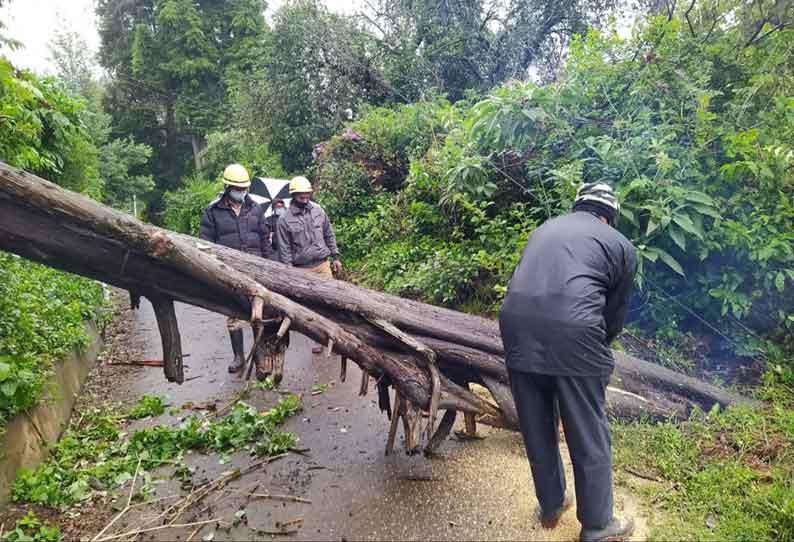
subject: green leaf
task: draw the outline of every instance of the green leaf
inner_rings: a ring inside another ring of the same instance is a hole
[[[621,215],[625,217],[630,222],[636,226],[637,222],[634,213],[628,209],[624,208],[621,208],[620,211]]]
[[[8,363],[0,362],[0,382],[4,381],[10,376],[11,372],[11,367]]]
[[[4,395],[9,398],[13,397],[17,391],[18,385],[16,381],[10,380],[11,381],[6,381],[0,384],[0,391]]]
[[[678,213],[673,216],[673,221],[684,230],[689,233],[701,239],[704,237],[703,231],[698,228],[688,215]]]
[[[686,251],[686,238],[684,234],[681,230],[676,227],[670,227],[668,231],[669,231],[670,236],[676,244],[682,251]]]
[[[680,264],[675,258],[665,251],[657,248],[658,255],[662,262],[663,262],[676,272],[682,276],[685,276],[682,266]]]
[[[658,228],[659,224],[658,223],[653,221],[654,220],[649,220],[648,225],[647,223],[646,235],[649,235]]]
[[[700,204],[696,204],[691,207],[700,213],[700,214],[711,217],[717,219],[721,219],[722,217],[718,210],[712,207],[705,205]]]
[[[643,257],[647,259],[652,262],[656,262],[658,259],[658,254],[657,250],[652,248],[648,248],[642,252]]]
[[[705,205],[713,207],[715,204],[714,200],[709,196],[701,192],[693,191],[687,191],[684,195],[684,199],[688,200],[688,201]]]
[[[775,278],[775,285],[778,291],[778,292],[783,293],[783,292],[785,288],[785,276],[782,272],[778,272]]]
[[[120,473],[114,478],[113,482],[114,486],[119,487],[123,486],[125,483],[133,478],[133,475],[126,471]]]

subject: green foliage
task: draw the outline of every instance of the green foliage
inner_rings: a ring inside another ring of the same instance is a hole
[[[66,92],[83,104],[80,117],[92,145],[80,151],[76,150],[65,158],[80,163],[90,162],[92,175],[98,176],[102,189],[101,194],[95,191],[91,195],[96,198],[100,198],[107,204],[131,212],[145,210],[145,205],[155,186],[151,176],[146,173],[152,152],[151,146],[136,144],[132,137],[111,139],[111,117],[101,108],[105,90],[103,83],[97,80],[94,74],[98,66],[88,45],[77,32],[67,29],[57,32],[49,44],[52,59],[55,65],[59,83]]]
[[[87,339],[83,325],[84,320],[102,318],[97,310],[103,303],[102,288],[96,283],[52,270],[5,253],[0,253],[0,418],[4,422],[14,415],[30,408],[41,396],[44,380],[54,361],[76,348],[85,346]],[[28,72],[18,71],[4,58],[0,57],[0,158],[11,165],[35,172],[70,189],[96,196],[101,194],[101,184],[98,179],[96,150],[81,122],[84,111],[81,102],[65,94],[54,80],[39,80]]]
[[[135,143],[132,139],[115,139],[101,146],[100,153],[100,173],[105,185],[104,202],[114,207],[126,210],[132,214],[136,205],[142,208],[147,196],[156,187],[151,175],[133,173],[143,171],[149,160],[152,150],[149,146]],[[136,198],[140,203],[134,203],[132,198]]]
[[[172,230],[198,236],[200,221],[205,207],[222,192],[223,186],[221,182],[211,182],[199,177],[192,177],[185,182],[184,187],[176,191],[165,193],[165,208],[163,219],[165,227]]]
[[[84,128],[81,118],[83,108],[81,103],[61,91],[57,82],[51,79],[38,80],[31,72],[16,70],[4,56],[0,59],[0,158],[12,165],[40,175],[69,189],[97,196],[102,193],[96,167],[96,150]]]
[[[383,103],[384,90],[369,52],[369,38],[354,19],[333,13],[315,0],[298,0],[283,4],[274,15],[271,29],[262,35],[263,52],[250,76],[240,81],[233,90],[235,116],[239,124],[258,134],[280,158],[288,172],[300,170],[310,163],[313,145],[328,138],[350,119],[361,103]]]
[[[253,384],[253,388],[262,391],[272,391],[276,389],[275,381],[269,376],[262,380],[258,380]]]
[[[229,415],[219,420],[213,420],[191,416],[176,426],[157,425],[134,431],[126,439],[122,429],[122,419],[162,413],[164,406],[160,398],[145,396],[125,417],[96,408],[84,413],[82,425],[69,429],[55,447],[50,460],[34,469],[21,469],[14,486],[13,499],[17,502],[28,502],[57,506],[67,505],[89,498],[97,486],[109,489],[122,486],[131,480],[140,462],[140,469],[145,472],[179,459],[189,450],[222,452],[226,453],[247,447],[256,455],[267,456],[282,453],[294,448],[297,442],[295,435],[278,431],[279,426],[302,409],[302,404],[298,396],[288,395],[280,400],[274,407],[262,413],[242,402],[236,404]]]
[[[525,78],[532,67],[545,78],[552,78],[560,65],[571,36],[585,32],[589,27],[600,25],[629,5],[623,2],[604,0],[507,0],[495,5],[480,1],[439,3],[432,0],[405,1],[399,0],[376,0],[367,3],[367,17],[373,36],[374,48],[382,58],[382,75],[404,99],[419,99],[429,84],[440,89],[453,100],[459,100],[470,90],[484,91],[510,78]],[[634,11],[645,6],[632,5]]]
[[[212,131],[226,127],[229,115],[228,90],[249,73],[255,60],[261,56],[261,40],[266,31],[263,0],[157,0],[142,3],[123,0],[101,0],[96,4],[101,42],[99,57],[101,65],[113,74],[103,101],[113,120],[113,136],[122,139],[132,137],[136,142],[148,145],[152,150],[149,174],[156,181],[158,194],[178,188],[180,179],[189,171],[189,163],[198,159],[205,145],[205,138]],[[161,202],[155,198],[149,209],[155,214],[160,211]]]
[[[0,417],[4,420],[31,407],[40,398],[45,377],[55,361],[71,351],[86,346],[88,338],[84,329],[84,321],[93,319],[101,321],[103,317],[98,309],[104,304],[102,288],[98,283],[68,275],[0,251]]]
[[[46,522],[41,521],[31,509],[26,514],[26,515],[17,520],[13,529],[3,533],[2,540],[9,542],[59,542],[61,539],[60,529]]]
[[[569,58],[558,81],[542,86],[529,82],[513,82],[494,89],[478,102],[425,101],[391,110],[375,109],[323,146],[315,166],[321,200],[331,212],[349,269],[364,284],[456,307],[495,307],[528,234],[542,220],[569,211],[578,184],[596,181],[615,185],[622,204],[619,229],[635,243],[641,256],[638,285],[645,302],[635,316],[647,333],[714,332],[700,321],[702,317],[741,339],[739,354],[771,346],[768,340],[790,349],[794,316],[794,205],[794,121],[790,91],[794,86],[794,69],[790,62],[791,28],[767,26],[763,40],[748,39],[746,19],[730,29],[716,30],[709,17],[717,4],[703,3],[687,24],[683,14],[649,19],[628,38],[592,31],[571,41]],[[752,17],[738,2],[717,6],[743,17]],[[794,21],[794,12],[773,15]],[[745,327],[729,328],[735,320]]]
[[[145,394],[138,400],[136,405],[130,410],[127,417],[130,419],[141,419],[149,417],[156,417],[164,413],[166,405],[164,402],[162,397]]]
[[[207,138],[207,146],[203,170],[211,176],[220,180],[225,167],[232,163],[239,163],[245,166],[252,176],[257,176],[283,178],[286,174],[281,165],[279,159],[256,134],[242,129],[233,129],[222,132],[214,132],[209,134]]]
[[[652,424],[637,422],[629,424],[613,424],[614,460],[619,472],[623,467],[661,479],[663,484],[645,485],[643,491],[660,506],[659,527],[651,533],[650,539],[781,540],[794,541],[794,455],[794,416],[791,409],[793,395],[778,385],[764,387],[763,393],[778,400],[761,411],[746,407],[732,407],[724,411],[694,414],[691,419],[681,423]],[[670,484],[677,490],[669,491]]]

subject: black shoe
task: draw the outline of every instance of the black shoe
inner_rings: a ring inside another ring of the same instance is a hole
[[[619,518],[613,517],[612,521],[605,527],[601,529],[588,529],[582,528],[580,535],[580,542],[622,542],[627,541],[634,531],[634,521],[630,518]]]
[[[229,373],[236,373],[242,370],[245,362],[244,345],[244,338],[242,330],[229,331],[234,357],[228,368]]]
[[[555,528],[564,512],[571,508],[573,501],[572,497],[568,494],[566,494],[562,504],[557,508],[547,513],[545,512],[539,507],[537,511],[537,517],[540,522],[542,527],[546,529],[551,529]]]

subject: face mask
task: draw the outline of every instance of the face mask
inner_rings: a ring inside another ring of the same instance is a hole
[[[304,202],[302,202],[296,199],[295,199],[291,202],[296,205],[300,208],[304,208],[308,205],[308,201]]]
[[[286,211],[286,209],[282,207],[275,209],[275,212],[276,216],[280,217],[284,215]]]
[[[242,203],[247,195],[247,191],[229,190],[228,194],[231,200],[237,203]]]

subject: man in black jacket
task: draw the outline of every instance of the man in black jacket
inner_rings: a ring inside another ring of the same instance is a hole
[[[539,519],[544,527],[553,529],[572,502],[566,495],[564,471],[559,451],[558,423],[561,418],[572,462],[576,489],[577,517],[582,525],[581,540],[624,540],[633,532],[633,522],[613,517],[611,442],[605,410],[605,391],[615,363],[608,344],[622,331],[637,264],[635,247],[613,227],[619,207],[612,188],[605,184],[589,183],[579,189],[572,213],[547,221],[531,235],[509,285],[499,318],[511,384],[540,508]]]
[[[223,177],[224,192],[205,209],[200,224],[200,238],[248,253],[267,258],[271,257],[270,233],[262,207],[252,200],[248,193],[250,178],[247,171],[242,165],[232,164],[225,169]],[[230,317],[227,321],[234,357],[228,368],[231,373],[239,372],[243,367],[245,361],[243,329],[247,322]],[[265,367],[264,352],[259,347],[255,353],[257,378],[262,379],[268,376],[270,371]]]

